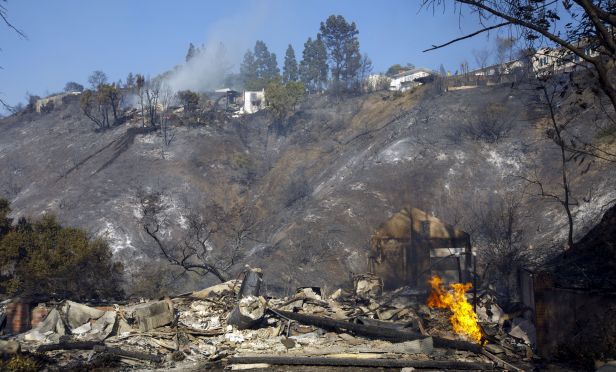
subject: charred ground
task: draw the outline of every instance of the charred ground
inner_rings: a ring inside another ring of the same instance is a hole
[[[143,231],[139,194],[161,192],[165,205],[166,224],[165,237],[171,241],[184,233],[189,212],[201,212],[209,219],[206,207],[215,204],[228,214],[236,210],[238,220],[250,215],[250,231],[241,242],[243,257],[234,268],[238,269],[245,263],[264,268],[267,283],[281,292],[299,285],[337,286],[348,281],[350,272],[365,272],[371,232],[392,213],[410,203],[468,231],[481,247],[479,217],[490,213],[485,209],[511,199],[518,203],[517,227],[524,243],[538,258],[561,248],[565,238],[566,219],[561,207],[537,195],[520,176],[536,174],[553,189],[559,190],[558,148],[546,135],[545,112],[538,92],[519,86],[501,85],[441,93],[429,86],[399,95],[383,92],[351,97],[308,96],[289,120],[275,121],[266,111],[202,125],[182,125],[172,120],[174,136],[170,145],[163,148],[160,131],[144,130],[136,117],[107,131],[96,131],[80,111],[78,102],[70,102],[44,114],[28,113],[3,119],[0,123],[0,187],[11,203],[14,216],[54,213],[64,223],[85,228],[93,235],[105,237],[136,279],[127,282],[144,293],[187,290],[204,280],[188,274],[153,287],[143,283],[149,276],[180,274],[170,269],[151,238]],[[574,208],[577,238],[589,229],[616,196],[612,186],[616,173],[613,163],[594,161],[593,166],[571,164],[572,190],[579,202]],[[491,137],[481,137],[481,121],[498,120],[502,127]],[[579,116],[580,126],[591,113],[582,112]],[[220,219],[219,224],[232,223],[227,219]],[[593,126],[590,137],[599,132]]]

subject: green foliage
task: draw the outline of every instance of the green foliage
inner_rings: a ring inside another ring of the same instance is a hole
[[[104,128],[108,127],[107,116],[101,115],[100,117],[99,114],[102,114],[101,109],[97,103],[96,96],[95,92],[89,89],[83,92],[80,97],[80,107],[85,115],[91,120],[100,128]]]
[[[284,83],[291,81],[297,81],[299,77],[298,66],[294,50],[290,43],[286,51],[282,78]]]
[[[122,264],[112,262],[112,254],[107,244],[101,239],[90,239],[85,231],[77,228],[61,226],[53,216],[47,215],[32,221],[22,218],[0,237],[0,292],[9,295],[24,295],[42,293],[56,293],[73,298],[117,298],[123,295],[119,286],[123,270]]]
[[[8,360],[4,361],[0,360],[0,371],[15,372],[35,372],[41,370],[41,366],[39,364],[35,359],[30,356],[26,355],[15,355]]]
[[[67,92],[82,92],[84,89],[83,85],[77,83],[72,81],[68,82],[67,82],[64,88],[64,91]]]
[[[177,92],[177,96],[180,103],[183,106],[185,115],[189,114],[194,113],[198,106],[200,98],[198,93],[188,90],[187,90]]]
[[[240,73],[244,86],[248,90],[259,90],[263,89],[272,81],[280,76],[280,71],[278,67],[275,53],[270,53],[266,45],[263,41],[258,40],[255,45],[254,51],[247,51],[244,56],[244,59],[240,67]]]
[[[118,118],[118,113],[120,109],[120,105],[122,98],[122,94],[118,87],[115,83],[113,84],[102,84],[99,86],[98,93],[99,101],[103,104],[109,105],[112,110],[114,117],[114,121],[117,122]]]
[[[0,239],[7,233],[8,233],[11,227],[12,221],[9,217],[11,210],[9,203],[6,199],[0,198]]]
[[[135,84],[135,77],[132,72],[129,72],[126,78],[125,88],[132,88]]]
[[[395,65],[390,66],[386,72],[386,75],[391,77],[405,70],[405,69],[402,65],[398,64],[393,64]]]
[[[111,84],[103,83],[99,83],[96,91],[90,90],[86,90],[81,94],[80,101],[81,108],[85,115],[95,123],[100,129],[109,128],[111,124],[110,117],[110,112],[113,116],[113,123],[119,123],[120,106],[123,96],[121,91],[115,83]]]
[[[327,82],[328,75],[327,52],[324,44],[319,35],[314,41],[310,38],[305,42],[302,58],[299,69],[300,79],[310,92],[315,92],[321,90]]]
[[[321,22],[320,31],[324,45],[327,49],[331,64],[332,86],[334,90],[346,89],[356,78],[361,66],[361,55],[359,47],[358,32],[355,22],[348,23],[342,15],[331,15],[325,22]]]
[[[275,53],[270,53],[266,45],[263,41],[258,40],[255,45],[254,50],[255,60],[257,67],[257,78],[262,79],[266,81],[270,81],[274,79],[280,75],[280,71],[277,64],[276,57]]]
[[[253,164],[252,158],[248,155],[242,152],[234,152],[231,156],[231,161],[233,164],[239,168],[252,168]]]
[[[50,100],[45,104],[41,106],[40,111],[45,114],[52,112],[54,110],[55,106],[54,102]]]
[[[278,79],[268,84],[265,90],[265,95],[266,103],[269,109],[278,120],[283,120],[290,112],[294,110],[297,104],[303,95],[305,90],[304,85],[300,82],[291,81],[286,84],[281,83]]]
[[[244,85],[248,82],[257,80],[257,68],[255,59],[254,54],[251,50],[247,50],[244,56],[242,64],[240,66],[240,77]]]
[[[99,85],[106,84],[108,80],[107,75],[102,71],[98,70],[96,71],[95,71],[89,76],[88,81],[90,83],[91,87],[92,90],[98,89]]]
[[[189,47],[185,58],[185,61],[188,62],[193,58],[194,58],[198,51],[198,49],[191,43],[189,43]]]

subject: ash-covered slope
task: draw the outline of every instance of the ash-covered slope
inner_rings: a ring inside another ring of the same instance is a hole
[[[543,114],[536,92],[499,85],[437,94],[428,87],[399,97],[387,92],[338,100],[316,95],[308,98],[286,124],[277,126],[265,112],[240,118],[228,124],[175,128],[175,136],[170,146],[163,151],[160,133],[143,130],[138,121],[97,133],[81,114],[76,103],[59,107],[51,113],[18,115],[0,120],[0,185],[11,201],[14,215],[33,215],[53,211],[64,223],[84,227],[96,235],[107,236],[117,256],[129,264],[160,255],[139,224],[138,190],[165,192],[170,211],[170,236],[180,236],[188,208],[194,210],[213,201],[227,209],[241,202],[248,204],[258,219],[250,238],[242,243],[246,256],[243,262],[264,267],[268,282],[281,288],[302,285],[338,286],[348,279],[348,273],[366,270],[370,233],[392,213],[409,203],[472,232],[478,211],[512,196],[520,200],[520,227],[526,244],[538,249],[559,245],[565,237],[566,219],[561,207],[537,197],[519,177],[538,173],[547,185],[558,191],[559,168],[557,147],[545,135],[545,128],[536,123]],[[612,184],[616,176],[613,164],[597,162],[582,176],[577,169],[571,169],[573,193],[581,200],[575,208],[578,235],[584,233],[601,215],[600,209],[616,197]],[[495,115],[511,129],[497,141],[477,140],[465,130],[497,107]]]

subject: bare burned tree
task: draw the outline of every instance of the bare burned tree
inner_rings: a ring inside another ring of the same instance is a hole
[[[94,122],[99,129],[108,129],[110,126],[109,114],[110,106],[106,96],[100,91],[93,91],[88,89],[83,92],[80,97],[80,106],[84,115]]]
[[[167,84],[162,84],[160,88],[159,100],[160,104],[160,111],[158,120],[160,127],[162,143],[161,146],[161,154],[162,158],[165,158],[165,152],[175,137],[175,132],[172,127],[169,109],[176,102],[176,95]]]
[[[466,82],[468,83],[469,76],[469,72],[470,70],[468,61],[464,60],[460,63],[460,72]]]
[[[27,39],[26,34],[21,30],[11,23],[8,16],[8,10],[5,4],[8,0],[3,0],[0,3],[0,18],[5,25],[23,39]],[[8,104],[2,99],[0,97],[0,106],[4,107],[7,111],[15,111],[13,107]],[[2,69],[2,66],[0,66],[0,69]]]
[[[578,159],[583,158],[583,154],[568,149],[566,141],[575,146],[575,142],[571,139],[567,139],[566,135],[568,127],[573,121],[573,116],[561,120],[557,119],[557,97],[562,97],[561,93],[563,81],[549,86],[543,83],[539,86],[549,113],[548,121],[550,126],[546,131],[546,135],[550,139],[558,146],[562,191],[551,190],[545,184],[535,170],[534,174],[530,176],[522,176],[520,177],[531,185],[536,187],[538,194],[542,197],[551,199],[557,202],[564,208],[567,218],[568,225],[567,242],[567,249],[572,248],[574,244],[573,240],[574,232],[574,221],[571,207],[579,204],[572,194],[569,173],[569,164]]]
[[[487,67],[487,63],[489,59],[490,54],[488,50],[486,49],[481,49],[479,50],[473,50],[472,53],[478,68],[483,69]]]
[[[222,282],[229,280],[231,276],[231,270],[242,258],[243,245],[251,235],[256,222],[249,215],[243,207],[236,208],[227,213],[217,204],[211,204],[199,212],[187,210],[185,217],[186,225],[181,237],[166,239],[172,226],[168,216],[168,207],[165,202],[165,196],[163,192],[146,193],[141,191],[138,195],[142,216],[140,222],[146,233],[155,243],[164,258],[171,264],[180,268],[185,272],[191,272],[204,277],[211,274]]]
[[[472,226],[468,226],[474,240],[473,244],[477,247],[478,259],[483,267],[483,282],[493,284],[500,282],[504,297],[509,301],[516,290],[510,287],[516,282],[512,278],[516,275],[518,269],[527,265],[530,257],[530,249],[523,242],[523,232],[520,226],[520,222],[523,217],[521,205],[522,194],[507,193],[503,195],[494,196],[495,200],[490,200],[471,208],[472,217],[470,221]]]
[[[440,45],[436,45],[424,51],[434,50],[471,37],[493,30],[508,27],[513,29],[533,46],[537,46],[547,41],[578,57],[588,65],[600,87],[610,100],[612,106],[616,110],[616,3],[612,0],[566,0],[562,1],[542,0],[535,1],[519,0],[452,0],[455,5],[466,5],[477,15],[482,26],[480,30]],[[422,7],[431,9],[444,8],[451,1],[445,0],[423,0]],[[561,36],[559,24],[561,12],[566,12],[571,21],[564,25],[566,34]],[[462,7],[454,6],[455,11],[460,12]]]
[[[160,80],[149,80],[146,81],[144,90],[146,102],[146,110],[149,121],[150,127],[156,127],[157,123],[157,113],[159,102],[160,95],[161,91],[161,84],[162,84]]]
[[[142,120],[142,126],[146,128],[146,121],[144,100],[145,90],[145,84],[146,82],[144,76],[140,74],[136,74],[136,87],[137,93],[139,97],[140,108]]]

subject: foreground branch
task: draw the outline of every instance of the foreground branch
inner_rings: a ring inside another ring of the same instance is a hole
[[[504,22],[499,24],[488,27],[482,29],[472,33],[452,40],[446,43],[439,45],[434,45],[430,48],[422,51],[422,52],[426,52],[442,48],[449,45],[457,42],[463,40],[474,37],[475,36],[484,32],[485,32],[512,24],[512,23],[508,21],[509,22]]]

